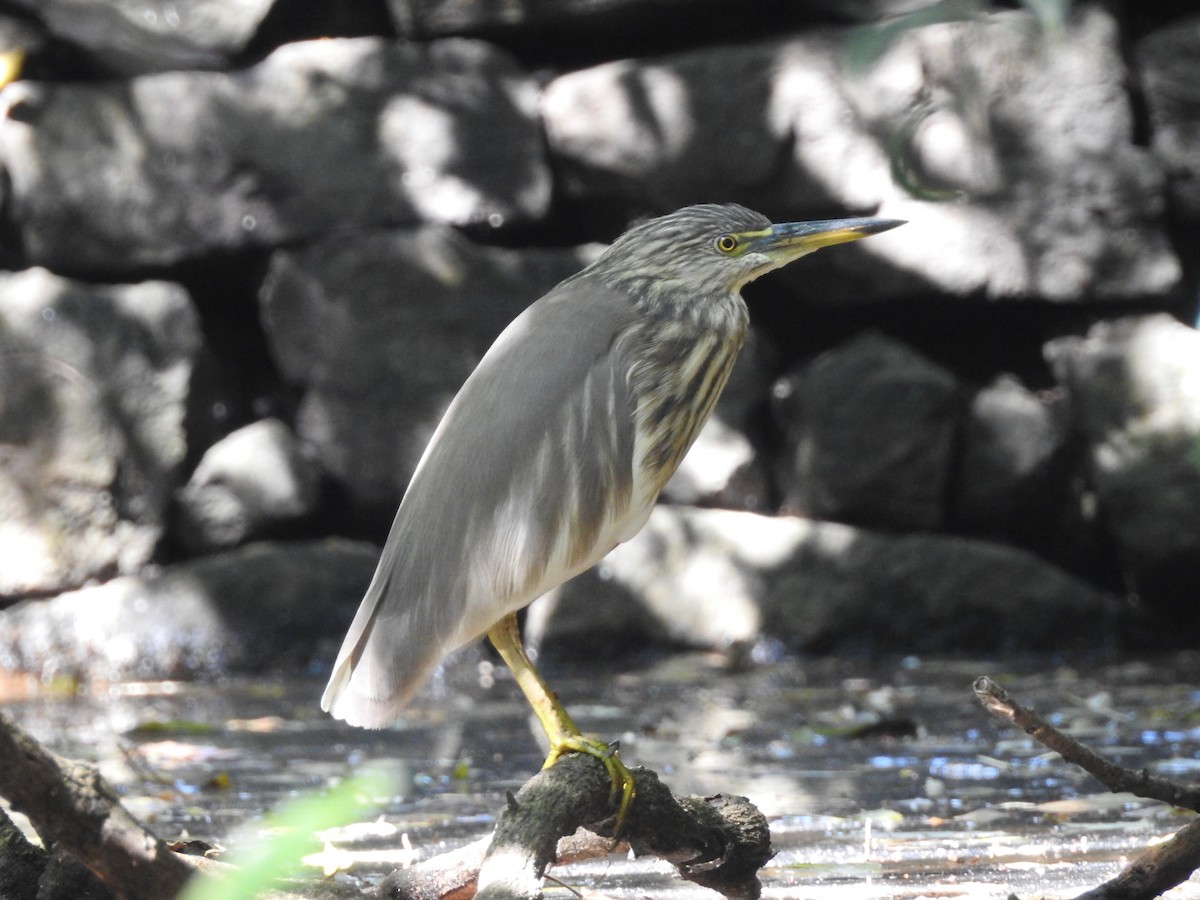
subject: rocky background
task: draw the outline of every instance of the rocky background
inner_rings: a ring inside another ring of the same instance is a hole
[[[328,666],[369,576],[404,484],[446,404],[494,337],[515,314],[636,219],[694,202],[739,201],[779,220],[871,213],[910,220],[905,228],[808,258],[746,290],[756,330],[723,401],[644,533],[530,612],[530,634],[555,649],[586,637],[588,652],[651,641],[752,652],[1146,649],[1200,640],[1200,334],[1194,328],[1200,279],[1200,21],[1192,5],[898,0],[354,0],[16,0],[0,6],[0,36],[14,80],[0,95],[0,597],[0,668],[81,677],[191,675],[269,664]]]

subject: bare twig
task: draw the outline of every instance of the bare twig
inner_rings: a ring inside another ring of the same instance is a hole
[[[1060,754],[1065,760],[1078,766],[1092,775],[1112,792],[1128,792],[1147,799],[1157,800],[1177,807],[1200,811],[1200,790],[1162,777],[1150,775],[1147,771],[1136,772],[1112,762],[1052,726],[1034,712],[1018,704],[1003,688],[984,675],[975,681],[974,690],[978,699],[988,712],[1020,728],[1048,748]]]
[[[1143,772],[1136,772],[1111,762],[1052,726],[1035,713],[1017,703],[1003,688],[987,677],[979,677],[974,684],[975,695],[990,713],[1018,727],[1047,747],[1091,774],[1113,792],[1126,792],[1189,809],[1200,810],[1200,793],[1194,788]],[[1200,865],[1200,820],[1194,820],[1166,842],[1147,849],[1114,878],[1080,896],[1076,900],[1150,900],[1188,879]]]
[[[490,838],[483,838],[465,846],[422,861],[410,867],[396,870],[383,881],[379,888],[379,895],[396,900],[468,900],[475,895],[477,874],[486,854]]]
[[[381,889],[381,895],[408,900],[469,900],[476,893],[476,879],[492,839],[485,837],[452,851],[440,854],[394,873],[386,879]],[[554,861],[555,865],[565,865],[629,851],[629,844],[621,840],[614,848],[612,840],[582,829],[559,840]]]
[[[193,869],[138,823],[120,803],[113,790],[92,767],[59,758],[44,749],[4,715],[0,713],[0,792],[14,807],[25,813],[44,840],[53,841],[83,862],[120,897],[130,900],[165,900],[176,896]]]
[[[433,900],[440,897],[469,897],[474,887],[480,900],[532,900],[540,895],[542,878],[549,864],[611,851],[611,782],[602,764],[591,756],[571,755],[531,779],[502,812],[473,886],[471,877],[479,855],[478,844],[453,853],[443,864],[435,860],[391,875],[381,887],[381,895],[396,900]],[[709,798],[675,798],[650,770],[638,769],[633,772],[638,793],[620,834],[637,855],[656,855],[675,864],[682,877],[717,890],[732,900],[755,900],[762,890],[756,874],[772,855],[766,818],[746,799],[721,795]],[[582,835],[560,841],[583,827],[601,836],[593,840]]]
[[[1194,820],[1166,842],[1148,848],[1114,878],[1080,896],[1075,900],[1130,900],[1156,897],[1187,880],[1200,865],[1200,820]]]

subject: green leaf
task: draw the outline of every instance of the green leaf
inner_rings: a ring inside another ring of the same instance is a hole
[[[235,873],[225,878],[196,876],[190,882],[176,900],[252,900],[275,885],[280,879],[299,868],[301,857],[321,847],[315,833],[325,829],[344,826],[367,816],[397,790],[396,776],[380,768],[366,770],[323,794],[300,797],[281,806],[261,821],[259,836],[234,849],[224,860],[238,868]]]
[[[846,59],[851,71],[864,72],[883,56],[904,32],[931,25],[968,20],[980,15],[985,9],[985,4],[980,0],[940,0],[912,12],[852,30],[845,46]]]

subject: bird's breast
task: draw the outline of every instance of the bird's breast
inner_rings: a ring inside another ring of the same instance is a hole
[[[713,410],[745,339],[745,317],[732,317],[720,327],[698,327],[695,322],[672,320],[658,323],[646,333],[643,353],[629,376],[636,411],[634,460],[635,494],[647,505],[653,503],[689,449]]]

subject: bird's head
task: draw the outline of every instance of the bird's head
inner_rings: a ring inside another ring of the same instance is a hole
[[[700,294],[736,294],[745,284],[770,271],[825,246],[856,240],[903,224],[902,220],[875,218],[854,218],[773,224],[762,215],[735,204],[708,204],[691,206],[635,226],[619,237],[592,267],[601,274],[639,289],[640,294],[664,289],[684,290]]]

